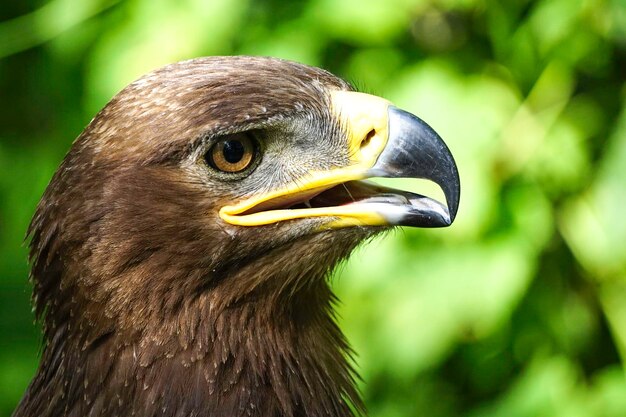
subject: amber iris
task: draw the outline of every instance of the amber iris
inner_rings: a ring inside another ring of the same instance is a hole
[[[245,170],[253,161],[256,151],[255,141],[248,133],[238,133],[221,139],[210,148],[205,157],[209,165],[217,170],[229,173],[236,173]]]

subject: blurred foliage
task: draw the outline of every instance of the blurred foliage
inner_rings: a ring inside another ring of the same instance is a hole
[[[127,0],[29,0],[3,3],[0,14],[0,340],[0,415],[9,415],[35,371],[40,336],[30,311],[24,232],[42,191],[71,143],[94,114],[126,83],[162,64],[203,55],[230,54],[272,55],[320,66],[421,116],[441,133],[458,161],[462,182],[462,201],[455,225],[445,230],[399,230],[357,251],[335,284],[343,302],[340,308],[341,321],[359,357],[363,393],[372,416],[465,416],[469,417],[626,416],[626,381],[621,363],[626,355],[626,1],[614,0],[313,0],[285,2],[277,0]]]

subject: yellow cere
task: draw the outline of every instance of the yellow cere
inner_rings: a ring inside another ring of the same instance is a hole
[[[346,143],[352,164],[345,167],[310,173],[305,181],[290,184],[283,188],[249,198],[236,204],[222,207],[219,213],[221,218],[228,223],[241,226],[253,226],[264,225],[286,220],[311,217],[330,216],[339,218],[326,226],[333,228],[357,225],[385,225],[385,219],[377,213],[365,210],[357,205],[311,208],[270,210],[247,214],[242,214],[267,201],[282,197],[317,189],[321,191],[342,183],[366,178],[368,170],[375,164],[378,157],[386,146],[388,138],[388,108],[391,103],[381,98],[362,93],[343,91],[332,91],[331,96],[332,112],[339,120],[346,133]]]
[[[331,94],[332,111],[339,119],[346,132],[350,154],[353,160],[358,166],[370,168],[375,164],[376,160],[386,145],[388,137],[388,108],[391,103],[379,97],[363,93],[343,91],[336,91]]]

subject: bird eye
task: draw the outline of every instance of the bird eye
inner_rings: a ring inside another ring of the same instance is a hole
[[[221,139],[212,146],[205,155],[205,159],[208,165],[217,170],[228,173],[238,173],[250,166],[256,156],[257,150],[256,143],[249,132],[245,132],[227,136]]]

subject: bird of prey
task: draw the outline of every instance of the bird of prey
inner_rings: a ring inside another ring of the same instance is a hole
[[[460,185],[455,162],[443,141],[425,122],[378,97],[357,92],[346,82],[321,69],[279,59],[255,57],[209,57],[168,65],[139,79],[115,96],[96,116],[76,140],[43,194],[29,228],[34,310],[43,326],[43,348],[39,368],[13,415],[17,417],[156,416],[266,417],[351,416],[364,413],[350,359],[350,350],[333,316],[334,296],[328,281],[329,274],[359,243],[393,226],[439,227],[451,224],[457,211]],[[373,177],[427,178],[440,185],[447,200],[445,205],[425,196],[375,185],[365,179]]]

